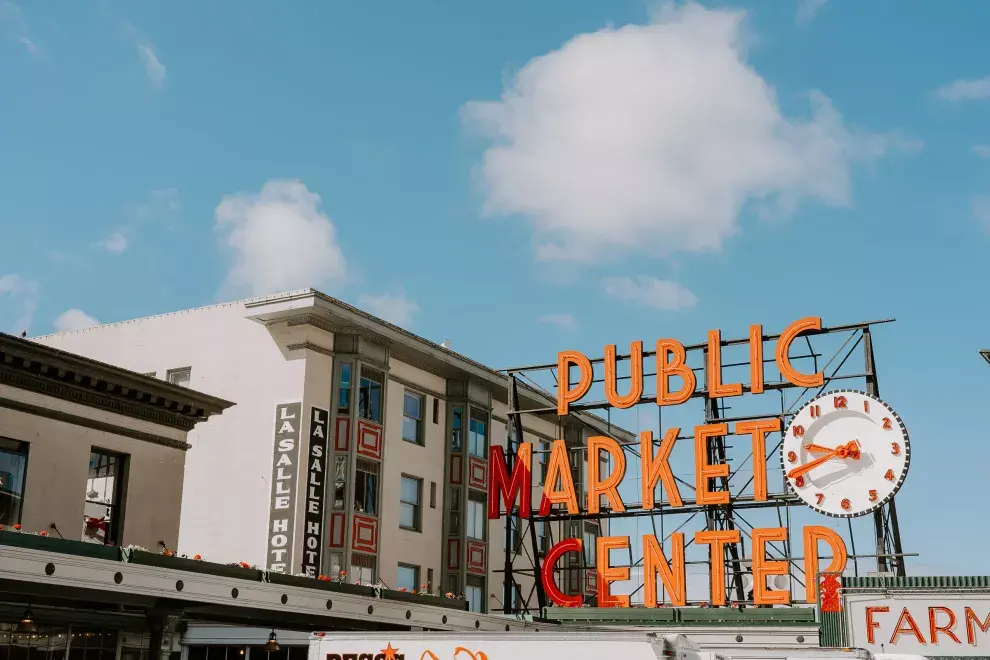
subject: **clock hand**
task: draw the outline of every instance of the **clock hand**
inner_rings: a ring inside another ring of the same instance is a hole
[[[803,447],[808,451],[814,453],[826,453],[834,451],[833,449],[826,447],[814,444],[808,444]]]
[[[839,450],[835,449],[826,454],[803,465],[796,467],[790,471],[787,475],[788,478],[795,479],[837,456]]]

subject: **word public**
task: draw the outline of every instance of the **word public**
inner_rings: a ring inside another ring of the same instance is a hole
[[[518,445],[510,472],[502,446],[490,447],[488,507],[488,519],[500,519],[502,503],[507,513],[516,510],[521,518],[532,518],[532,442]],[[673,606],[686,606],[685,534],[678,532],[671,535],[669,558],[655,535],[642,536],[644,603],[647,607],[657,607],[657,575],[662,582]],[[617,490],[626,472],[625,454],[617,441],[604,435],[587,439],[587,514],[599,514],[603,496],[610,511],[621,514],[627,509]],[[641,509],[656,509],[655,488],[661,482],[671,509],[685,506],[668,460],[681,429],[669,428],[656,449],[652,430],[640,433]],[[786,527],[752,529],[753,600],[757,604],[785,604],[791,601],[790,591],[768,589],[768,577],[789,574],[787,562],[767,558],[767,544],[787,541]],[[686,401],[694,394],[696,384],[693,372],[685,364],[685,349],[680,343],[670,339],[657,341],[658,405],[672,405]],[[708,439],[729,434],[728,423],[695,426],[695,505],[730,505],[730,492],[711,489],[711,480],[730,477],[730,465],[709,462]],[[538,517],[548,516],[554,506],[563,507],[569,516],[581,514],[564,440],[552,441]],[[609,566],[610,550],[628,550],[631,541],[628,536],[597,537],[595,553],[599,607],[630,607],[629,595],[610,595],[610,583],[629,580],[630,568]],[[753,448],[753,500],[767,501],[766,435],[780,430],[780,418],[740,421],[734,425],[734,435],[751,437]],[[591,361],[577,352],[562,352],[559,359],[558,413],[566,414],[569,405],[581,399],[591,386]],[[825,572],[843,572],[848,557],[843,538],[825,526],[806,526],[803,531],[805,575],[819,575],[819,542],[831,548],[831,561]],[[711,603],[725,605],[725,563],[723,559],[726,546],[740,543],[740,530],[708,530],[695,532],[693,543],[709,547],[711,559]],[[777,338],[776,361],[783,377],[799,387],[821,386],[824,374],[807,375],[795,371],[788,358],[789,346],[803,332],[821,330],[820,318],[809,318],[794,322]],[[642,393],[642,344],[633,344],[631,392],[621,397],[616,392],[615,346],[606,347],[605,388],[610,404],[626,408],[638,403]],[[575,607],[582,604],[582,596],[564,594],[555,583],[554,568],[563,554],[583,551],[583,539],[573,538],[560,541],[549,550],[541,567],[544,592],[557,605]],[[719,347],[721,342],[718,330],[709,332],[707,382],[710,397],[742,395],[743,384],[722,384]],[[763,392],[762,328],[757,325],[750,328],[751,393]],[[817,579],[810,577],[805,581],[807,602],[817,601]],[[567,375],[569,365],[577,365],[583,375],[573,388]],[[669,376],[678,374],[684,383],[678,392],[669,390]],[[608,476],[601,476],[602,452],[608,454],[612,468]]]

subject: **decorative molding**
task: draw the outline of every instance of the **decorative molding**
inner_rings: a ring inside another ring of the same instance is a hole
[[[0,364],[0,382],[18,388],[114,413],[185,431],[191,430],[200,419],[184,416],[178,409],[174,412],[164,409],[176,403],[162,397],[151,396],[148,402],[135,402],[122,400],[112,395],[112,384],[102,383],[105,389],[96,391],[83,389],[82,381],[83,377],[74,374],[75,385],[48,379],[20,371],[8,364]],[[162,408],[156,407],[160,399]],[[93,383],[93,387],[98,387],[98,383]]]
[[[286,350],[290,351],[301,350],[310,350],[320,354],[322,354],[332,358],[335,357],[335,352],[331,350],[308,341],[304,341],[304,342],[286,345]]]
[[[301,315],[289,318],[286,322],[288,327],[295,327],[308,325],[332,334],[338,333],[341,329],[322,318],[313,314],[301,314]]]
[[[549,442],[553,442],[556,438],[535,430],[528,428],[524,424],[523,428],[523,432],[540,438]],[[492,420],[503,424],[504,425],[508,426],[508,420],[493,413],[491,416]]]
[[[443,394],[430,388],[424,387],[402,378],[389,374],[388,379],[417,392],[422,394],[426,394],[445,402],[448,398]]]
[[[0,408],[9,409],[91,429],[123,436],[183,451],[190,449],[191,445],[186,442],[173,439],[83,417],[61,411],[21,402],[5,398],[0,398]]]
[[[406,357],[398,355],[394,358],[405,364],[442,378],[446,379],[450,376],[440,368],[414,359],[410,359]]]

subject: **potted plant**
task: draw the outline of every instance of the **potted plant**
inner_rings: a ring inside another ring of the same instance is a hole
[[[176,556],[174,552],[161,544],[165,549],[160,553],[156,553],[140,546],[129,546],[121,550],[121,557],[122,561],[135,564],[221,576],[247,580],[260,581],[262,572],[257,566],[252,566],[246,562],[223,564],[205,561],[198,555],[191,558],[182,556]]]
[[[51,536],[48,531],[43,530],[37,533],[32,533],[24,530],[19,523],[9,527],[0,525],[0,545],[16,547],[78,556],[117,561],[119,557],[119,550],[116,546],[67,539]]]

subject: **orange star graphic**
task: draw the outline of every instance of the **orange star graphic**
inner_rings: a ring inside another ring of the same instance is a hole
[[[389,642],[386,648],[381,650],[384,655],[386,660],[395,660],[395,655],[398,649],[392,648],[390,642]]]

